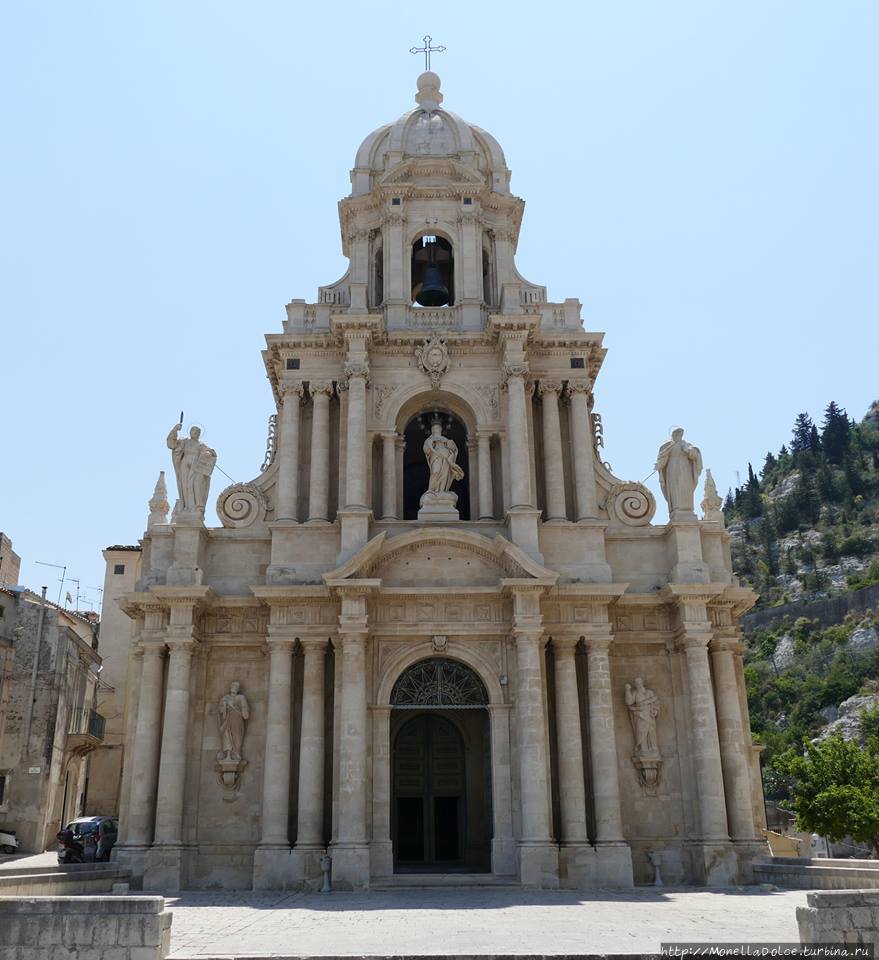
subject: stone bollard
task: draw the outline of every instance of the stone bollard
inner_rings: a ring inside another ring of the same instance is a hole
[[[320,890],[321,893],[327,893],[332,892],[331,882],[330,878],[332,862],[332,859],[327,853],[320,858],[320,865],[322,872],[322,886]]]

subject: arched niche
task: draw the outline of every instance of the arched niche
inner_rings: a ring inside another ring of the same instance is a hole
[[[434,409],[428,409],[411,417],[402,432],[404,440],[403,469],[403,520],[417,520],[421,497],[427,491],[430,480],[430,473],[423,447],[435,422],[440,422],[444,436],[453,441],[457,449],[456,463],[463,471],[463,477],[452,483],[451,490],[457,497],[457,508],[460,520],[472,520],[470,496],[470,473],[474,465],[470,462],[467,428],[461,419],[451,412]]]

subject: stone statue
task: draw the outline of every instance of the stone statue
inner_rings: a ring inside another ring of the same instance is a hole
[[[659,474],[661,490],[668,504],[670,520],[695,519],[694,504],[694,495],[702,469],[702,458],[699,449],[683,439],[684,432],[683,428],[674,428],[671,439],[663,443],[658,453],[655,468]]]
[[[217,761],[241,762],[241,750],[247,721],[249,717],[249,705],[245,696],[240,692],[241,686],[238,681],[233,681],[228,692],[221,697],[218,708],[218,722],[222,743],[222,747],[217,756]]]
[[[656,722],[660,712],[659,698],[656,693],[645,687],[642,678],[638,677],[634,680],[634,685],[626,684],[625,697],[629,712],[634,734],[634,752],[636,757],[649,756],[655,757],[659,754]]]
[[[444,493],[450,490],[453,482],[464,478],[464,471],[456,462],[458,451],[456,444],[451,439],[444,436],[442,430],[442,424],[435,420],[431,425],[431,432],[423,446],[423,450],[428,462],[430,476],[428,492],[433,493]]]
[[[192,425],[188,438],[180,438],[179,433],[182,427],[182,420],[172,428],[167,438],[167,446],[172,452],[172,460],[176,477],[179,498],[175,507],[174,514],[184,511],[203,513],[207,502],[211,474],[216,463],[217,456],[215,451],[200,440],[201,428]]]

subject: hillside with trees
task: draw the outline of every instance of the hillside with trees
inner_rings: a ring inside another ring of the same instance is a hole
[[[758,472],[749,463],[746,482],[727,494],[723,510],[732,539],[733,564],[740,580],[761,595],[757,609],[768,615],[778,607],[778,619],[746,632],[745,674],[754,735],[766,748],[763,755],[767,798],[791,802],[796,757],[802,757],[806,743],[838,732],[845,739],[866,742],[879,728],[879,620],[873,610],[847,615],[839,622],[827,622],[827,618],[785,615],[785,603],[843,596],[879,582],[879,402],[873,404],[864,419],[857,423],[835,402],[829,403],[819,424],[805,412],[796,417],[790,440],[776,453],[768,452]]]

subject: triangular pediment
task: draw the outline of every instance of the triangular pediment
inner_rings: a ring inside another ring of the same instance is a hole
[[[501,586],[506,580],[527,581],[549,586],[556,582],[558,574],[547,569],[510,541],[499,535],[489,538],[477,533],[450,528],[421,529],[390,538],[386,531],[371,540],[343,565],[323,576],[326,584],[339,585],[341,581],[381,581],[381,586],[422,587],[472,587]]]

